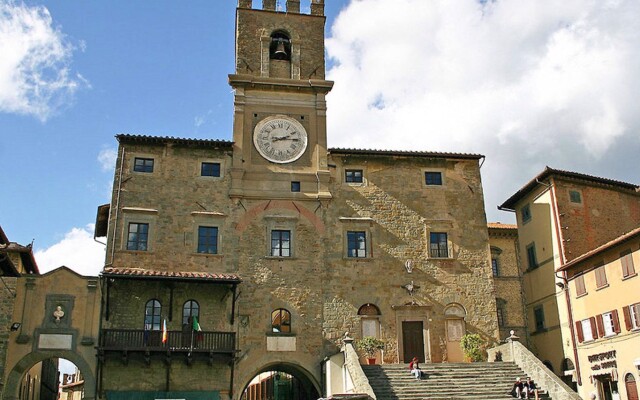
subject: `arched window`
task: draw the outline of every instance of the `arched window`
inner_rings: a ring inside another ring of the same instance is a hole
[[[367,304],[361,306],[359,310],[358,309],[358,314],[361,318],[362,333],[362,337],[370,336],[378,338],[379,336],[380,328],[379,317],[381,314],[377,306],[368,302]]]
[[[271,41],[269,49],[270,58],[278,60],[291,60],[291,42],[289,36],[285,33],[281,31],[275,31],[271,36]]]
[[[575,367],[571,359],[567,358],[565,358],[562,362],[562,370],[565,371],[572,371],[576,368]]]
[[[182,321],[183,325],[189,325],[193,323],[192,317],[197,317],[199,320],[199,304],[194,300],[189,300],[184,303],[183,308],[183,316]]]
[[[291,333],[291,316],[290,312],[285,309],[279,308],[281,309],[274,310],[271,315],[272,327],[272,332],[285,333]]]
[[[161,330],[161,303],[156,299],[152,299],[147,302],[145,308],[144,330]]]

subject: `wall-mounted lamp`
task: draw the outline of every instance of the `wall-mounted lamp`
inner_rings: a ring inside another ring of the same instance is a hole
[[[564,290],[565,288],[565,284],[561,282],[556,282],[555,285],[559,288],[561,289],[559,290]]]
[[[408,273],[412,273],[413,267],[413,261],[411,260],[407,260],[405,263],[405,269],[406,269]]]
[[[16,322],[12,323],[12,324],[10,328],[11,331],[16,331],[20,328],[21,324],[20,322]]]

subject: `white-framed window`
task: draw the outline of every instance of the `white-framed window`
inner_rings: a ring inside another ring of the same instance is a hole
[[[630,305],[623,308],[625,319],[626,327],[628,331],[633,330],[640,329],[640,303],[636,303]]]
[[[614,316],[612,312],[602,313],[602,315],[604,332],[604,336],[612,336],[616,334],[615,330],[616,331],[614,323]]]
[[[583,341],[590,341],[594,340],[594,336],[592,328],[593,323],[591,319],[586,319],[580,321],[582,332]]]

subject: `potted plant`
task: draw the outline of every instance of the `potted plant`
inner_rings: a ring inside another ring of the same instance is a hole
[[[383,350],[385,346],[384,341],[371,336],[367,336],[357,341],[356,345],[358,349],[365,353],[369,365],[375,364],[375,358],[377,350]]]
[[[461,339],[460,345],[464,354],[466,359],[471,362],[475,362],[484,361],[483,343],[484,345],[482,338],[477,334],[465,334]]]

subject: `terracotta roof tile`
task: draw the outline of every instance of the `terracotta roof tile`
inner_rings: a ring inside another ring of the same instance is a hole
[[[161,144],[172,143],[187,146],[218,147],[222,147],[231,149],[233,145],[232,141],[213,139],[199,139],[183,138],[168,136],[155,136],[141,135],[119,134],[115,136],[120,143],[142,143]]]
[[[583,254],[560,267],[557,271],[562,271],[566,270],[575,265],[581,262],[599,254],[617,245],[633,238],[640,235],[640,227],[637,228],[618,237],[588,252]]]
[[[517,230],[517,225],[513,224],[505,224],[498,222],[490,222],[487,224],[489,229],[510,229]]]
[[[479,154],[460,153],[440,152],[415,151],[399,150],[387,150],[365,149],[341,148],[331,148],[327,151],[332,154],[355,155],[371,155],[394,156],[424,157],[439,158],[450,158],[473,159],[480,159],[485,157]]]
[[[103,276],[119,276],[135,278],[160,278],[186,280],[194,280],[213,281],[235,283],[239,283],[242,281],[240,277],[234,274],[230,274],[203,272],[177,271],[166,271],[150,270],[138,268],[105,268],[102,273]]]

